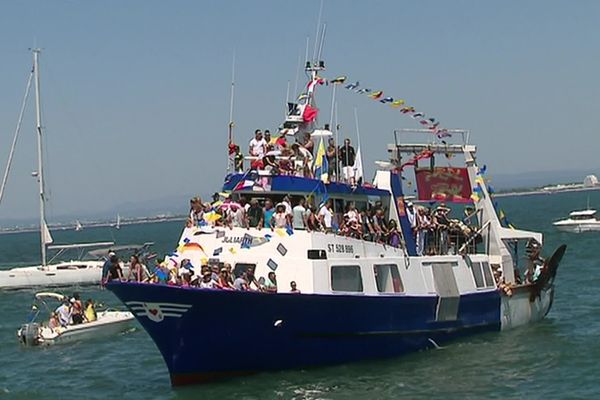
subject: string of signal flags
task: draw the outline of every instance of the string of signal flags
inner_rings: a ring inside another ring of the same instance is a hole
[[[354,83],[346,83],[348,80],[347,76],[340,76],[334,79],[326,81],[321,79],[318,83],[335,84],[342,86],[345,89],[354,93],[366,96],[373,100],[385,105],[393,109],[397,109],[401,114],[412,117],[415,120],[424,128],[430,130],[432,134],[436,135],[438,139],[441,139],[452,136],[448,129],[441,127],[440,123],[437,119],[417,110],[415,107],[408,105],[404,99],[386,96],[382,90],[376,90],[363,86],[357,81]]]

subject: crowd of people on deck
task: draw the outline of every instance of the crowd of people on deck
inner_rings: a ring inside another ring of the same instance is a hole
[[[264,136],[262,130],[257,129],[249,145],[247,156],[243,154],[239,145],[230,144],[230,153],[234,161],[234,168],[236,172],[244,172],[245,168],[244,162],[247,158],[250,162],[249,167],[253,170],[263,170],[273,175],[289,175],[307,177],[313,177],[312,165],[317,151],[310,132],[306,132],[300,139],[296,139],[294,143],[288,143],[288,137],[284,128],[278,136],[271,136],[270,130],[265,130]],[[336,146],[334,137],[329,137],[325,151],[328,163],[328,176],[331,181],[339,180],[354,184],[354,169],[356,153],[349,138],[344,139],[343,145]]]
[[[271,197],[260,198],[255,197],[248,201],[243,195],[236,201],[231,200],[229,194],[214,194],[213,199],[218,199],[212,203],[203,203],[200,197],[195,197],[190,200],[190,215],[187,221],[187,226],[210,226],[234,228],[283,229],[290,231],[298,230],[326,232],[386,244],[395,247],[401,247],[401,237],[400,228],[396,220],[386,218],[387,211],[380,200],[359,211],[354,201],[345,202],[339,201],[334,210],[334,200],[329,199],[318,206],[303,196],[294,196],[284,195],[277,204]],[[227,197],[222,202],[219,197]]]
[[[179,262],[172,258],[168,259],[157,259],[152,272],[135,256],[135,260],[140,265],[136,267],[132,264],[134,257],[131,258],[128,278],[124,277],[120,260],[116,254],[112,252],[105,264],[102,281],[103,285],[114,280],[166,285],[173,286],[245,291],[259,291],[269,293],[278,293],[278,283],[276,274],[272,270],[266,277],[256,278],[254,265],[246,265],[240,270],[234,271],[231,264],[219,262],[211,259],[197,268],[193,265],[189,259],[184,259]],[[66,309],[60,307],[56,310],[58,317],[64,314],[64,318],[60,317],[58,321],[70,320],[72,324],[82,320],[77,316],[82,308],[74,304],[65,303],[70,307]],[[295,281],[291,281],[289,293],[301,293]],[[88,311],[86,303],[85,320],[89,320],[87,315]],[[131,272],[134,267],[140,273]]]
[[[71,297],[65,297],[61,305],[57,307],[55,311],[51,313],[48,325],[52,330],[61,327],[66,327],[70,325],[78,325],[84,323],[96,321],[97,315],[95,308],[95,304],[92,299],[88,299],[84,305],[80,297],[79,293],[75,292]]]

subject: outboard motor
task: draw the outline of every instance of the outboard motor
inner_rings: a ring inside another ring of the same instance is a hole
[[[40,327],[38,323],[30,323],[21,325],[20,334],[21,332],[20,338],[21,342],[25,345],[30,346],[34,346],[39,344],[39,331]]]

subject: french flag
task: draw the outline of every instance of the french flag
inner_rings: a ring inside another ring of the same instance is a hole
[[[253,180],[249,180],[245,179],[241,181],[235,186],[234,190],[242,190],[246,189],[253,188],[253,187],[255,183]]]

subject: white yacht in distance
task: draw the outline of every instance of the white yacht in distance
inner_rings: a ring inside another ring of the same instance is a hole
[[[28,81],[24,100],[8,162],[0,194],[4,189],[16,143],[16,139],[19,132],[25,104],[33,81],[35,86],[36,114],[36,130],[38,142],[37,148],[38,154],[38,171],[33,172],[32,176],[36,178],[39,186],[40,211],[41,265],[18,267],[6,270],[0,270],[0,289],[17,289],[38,286],[65,286],[98,284],[101,280],[103,261],[75,261],[57,262],[53,261],[65,251],[71,249],[85,249],[102,246],[112,246],[113,242],[90,243],[59,245],[52,245],[53,239],[46,223],[45,210],[45,204],[46,198],[45,193],[43,165],[42,128],[40,100],[39,67],[38,68],[39,49],[33,49],[33,67]],[[57,254],[48,263],[47,256],[47,250],[58,250]]]
[[[553,225],[558,229],[565,232],[577,233],[595,231],[600,231],[600,220],[597,219],[596,215],[597,211],[588,207],[586,210],[574,211],[570,213],[568,218],[554,222]]]

